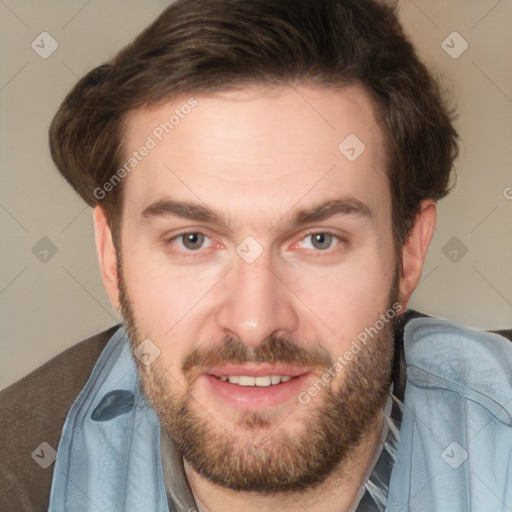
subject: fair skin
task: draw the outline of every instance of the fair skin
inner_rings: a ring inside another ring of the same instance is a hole
[[[391,227],[391,197],[384,171],[384,143],[368,94],[354,86],[336,90],[302,85],[298,87],[258,88],[196,96],[197,106],[141,160],[125,180],[121,238],[123,272],[141,339],[149,338],[161,351],[156,363],[163,370],[169,385],[178,394],[188,387],[181,365],[191,350],[212,347],[227,334],[253,349],[274,333],[300,340],[305,351],[319,345],[334,359],[348,349],[352,340],[386,311],[396,266]],[[382,424],[378,417],[338,470],[327,477],[320,486],[302,493],[263,494],[238,492],[213,483],[185,463],[186,474],[201,512],[262,511],[349,510],[376,450]],[[227,383],[237,388],[232,397],[219,394],[206,375],[200,375],[191,389],[199,415],[240,447],[280,434],[301,433],[311,412],[324,398],[321,391],[308,407],[298,402],[297,393],[280,399],[269,396],[270,388],[262,388],[257,403],[247,388]],[[436,221],[435,203],[425,201],[402,251],[402,260],[398,268],[399,290],[404,308],[418,282]],[[134,111],[128,118],[125,146],[130,152],[142,146],[155,128],[189,99],[181,96],[150,110]],[[120,306],[115,247],[101,207],[94,211],[97,248],[104,284],[114,308]],[[141,215],[152,204],[169,199],[198,203],[222,217],[222,222],[190,220],[169,214]],[[346,209],[337,215],[296,226],[291,223],[295,212],[342,196]],[[349,134],[355,134],[367,147],[358,158],[350,162],[337,148]],[[267,414],[270,423],[251,430],[240,422],[248,411]],[[263,251],[249,264],[236,249],[249,236],[258,243],[241,248]],[[305,392],[322,374],[315,369],[304,368],[299,389]],[[174,238],[185,231],[207,235],[194,251],[182,238]],[[313,244],[312,232],[334,234],[326,249]],[[343,389],[343,370],[330,382],[333,391]],[[259,365],[254,362],[233,375],[247,375]],[[347,212],[347,200],[359,207]]]

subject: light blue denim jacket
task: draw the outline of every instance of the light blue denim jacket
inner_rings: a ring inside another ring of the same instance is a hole
[[[512,343],[500,336],[469,329],[444,320],[424,318],[410,321],[405,328],[404,345],[407,368],[407,381],[396,461],[393,467],[385,511],[390,512],[503,512],[512,510]],[[59,444],[52,485],[49,510],[53,512],[93,511],[154,512],[189,512],[193,499],[180,466],[173,474],[173,505],[168,505],[162,470],[159,420],[147,403],[140,387],[125,331],[121,327],[110,340],[97,362],[86,385],[69,411]]]
[[[405,357],[407,364],[407,381],[397,457],[391,479],[387,505],[388,511],[481,512],[512,512],[512,343],[501,336],[477,331],[437,319],[416,319],[406,325],[404,336]]]

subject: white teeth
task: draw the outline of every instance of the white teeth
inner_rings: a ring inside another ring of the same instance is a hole
[[[256,386],[267,387],[271,385],[271,377],[269,376],[263,376],[261,377],[256,377],[255,380],[255,384]]]
[[[233,384],[237,384],[241,386],[250,386],[267,387],[272,385],[276,385],[282,382],[288,382],[293,377],[289,376],[283,376],[274,375],[270,376],[262,376],[258,377],[246,376],[223,376],[219,377],[221,381],[228,381]]]
[[[282,377],[273,375],[272,377],[271,375],[271,383],[272,385],[279,384],[281,382],[281,378]]]
[[[254,386],[256,382],[256,380],[254,377],[246,376],[240,376],[238,381],[238,385],[243,386]]]

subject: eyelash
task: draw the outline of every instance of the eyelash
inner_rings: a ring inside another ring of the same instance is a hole
[[[172,248],[173,242],[189,234],[203,235],[209,239],[208,235],[201,231],[186,231],[173,236],[165,240],[165,244],[170,247],[174,254],[183,255],[194,258],[204,256],[200,252],[204,249],[199,249],[195,251],[185,250],[177,250]],[[321,231],[315,230],[307,233],[299,240],[302,241],[308,237],[319,234],[331,236],[339,242],[335,247],[343,244],[347,242],[347,240],[332,232],[328,231]],[[307,249],[316,253],[330,254],[337,251],[331,248],[323,250]]]

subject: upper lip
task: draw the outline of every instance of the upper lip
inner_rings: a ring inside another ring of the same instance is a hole
[[[296,377],[307,373],[310,369],[302,367],[292,367],[284,365],[272,365],[253,363],[254,364],[236,365],[229,365],[216,367],[208,369],[203,373],[217,377],[226,376],[249,376],[253,377],[270,376],[274,375]]]

